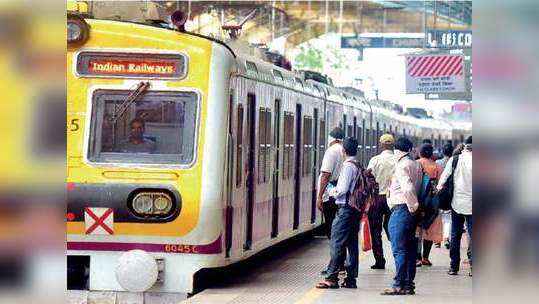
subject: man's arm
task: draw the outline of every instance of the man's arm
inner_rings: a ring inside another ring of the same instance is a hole
[[[453,158],[452,156],[447,162],[445,167],[442,173],[436,188],[438,191],[442,189],[453,170],[452,166]]]
[[[322,211],[323,207],[322,202],[323,195],[329,182],[331,177],[331,173],[325,172],[321,172],[319,176],[318,190],[317,197],[317,205],[318,209]]]
[[[336,199],[346,194],[349,190],[353,175],[353,167],[351,167],[355,165],[349,163],[345,163],[342,168],[336,187],[330,190],[329,195],[335,198]]]

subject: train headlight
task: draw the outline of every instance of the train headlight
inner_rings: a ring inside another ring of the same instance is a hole
[[[159,217],[165,217],[169,215],[172,211],[174,206],[173,201],[171,197],[168,193],[155,191],[156,192],[141,192],[135,195],[132,201],[132,210],[138,215],[144,217],[152,216]]]
[[[77,15],[73,14],[68,14],[67,21],[67,40],[68,44],[81,44],[85,42],[89,37],[89,27],[85,20],[81,17]]]
[[[168,195],[164,194],[159,194],[159,195],[154,201],[154,213],[166,214],[169,213],[172,208],[172,201]]]
[[[142,214],[151,214],[153,210],[153,200],[151,195],[150,194],[140,193],[134,198],[133,203],[133,208],[137,213]]]

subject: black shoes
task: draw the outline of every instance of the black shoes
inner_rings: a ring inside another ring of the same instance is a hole
[[[375,264],[373,265],[369,268],[377,270],[381,270],[385,269],[385,265],[377,264]]]
[[[450,269],[448,272],[449,275],[458,275],[458,271],[456,270]]]
[[[341,287],[345,288],[356,289],[357,289],[357,285],[355,280],[349,280],[345,279],[343,283],[342,282]]]

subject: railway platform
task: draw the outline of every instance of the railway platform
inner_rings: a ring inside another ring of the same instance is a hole
[[[254,263],[257,265],[248,265],[240,271],[231,273],[228,277],[222,278],[218,282],[188,299],[180,304],[247,303],[265,304],[274,303],[320,304],[327,303],[430,303],[472,303],[472,278],[468,276],[469,268],[465,257],[466,251],[464,247],[461,251],[463,262],[459,276],[449,276],[447,273],[449,261],[449,252],[444,246],[437,248],[433,247],[430,259],[434,265],[430,267],[423,266],[417,269],[416,284],[416,295],[398,296],[381,296],[380,292],[390,284],[394,274],[394,265],[388,240],[384,240],[384,246],[387,263],[385,270],[370,270],[373,261],[372,252],[360,252],[360,272],[358,280],[358,289],[315,289],[315,284],[322,279],[320,272],[327,265],[329,253],[328,248],[328,241],[324,236],[305,239],[277,252],[266,253]],[[463,239],[463,246],[468,243]]]

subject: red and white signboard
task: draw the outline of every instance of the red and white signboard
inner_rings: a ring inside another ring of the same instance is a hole
[[[406,91],[408,94],[423,93],[441,93],[454,92],[452,93],[464,92],[465,88],[464,65],[464,55],[410,55],[406,57]]]
[[[97,235],[113,235],[114,231],[113,222],[114,214],[113,209],[109,208],[85,208],[84,215],[85,224],[85,228],[86,234]]]

